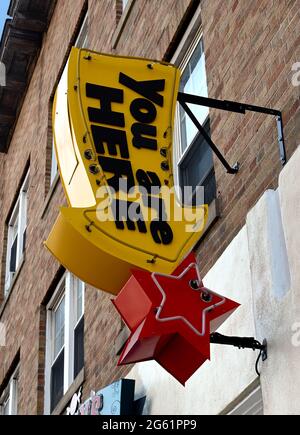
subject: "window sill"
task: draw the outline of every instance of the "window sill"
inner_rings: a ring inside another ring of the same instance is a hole
[[[66,393],[61,399],[55,408],[51,415],[60,415],[64,412],[71,401],[74,394],[76,394],[84,382],[85,378],[85,374],[84,367],[79,373],[76,378],[71,385]]]
[[[2,316],[6,306],[7,305],[10,298],[10,296],[17,281],[19,275],[22,269],[25,262],[25,254],[23,254],[23,256],[18,267],[17,271],[16,271],[10,286],[7,292],[0,308],[0,320]]]
[[[47,195],[42,209],[41,218],[42,219],[44,218],[47,211],[50,203],[58,184],[59,184],[60,179],[60,175],[61,174],[57,173],[53,181],[49,191]]]
[[[124,28],[128,19],[130,12],[131,11],[134,4],[135,0],[128,0],[125,10],[124,10],[116,29],[113,35],[112,42],[112,47],[114,50],[117,46]]]

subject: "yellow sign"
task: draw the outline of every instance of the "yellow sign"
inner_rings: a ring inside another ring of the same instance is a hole
[[[137,267],[154,272],[171,273],[195,244],[204,228],[207,216],[207,207],[203,205],[198,207],[183,207],[178,203],[173,185],[172,153],[173,125],[180,75],[178,69],[171,65],[150,60],[110,56],[73,48],[69,60],[57,89],[53,109],[53,119],[55,146],[61,179],[70,206],[62,209],[46,243],[47,247],[62,264],[82,280],[104,291],[117,294],[130,277],[132,268]]]

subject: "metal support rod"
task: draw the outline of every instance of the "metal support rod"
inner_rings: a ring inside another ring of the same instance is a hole
[[[248,111],[254,111],[252,112],[262,113],[274,116],[279,116],[282,114],[279,110],[258,106],[237,102],[226,100],[218,100],[180,92],[178,94],[178,101],[198,105],[200,105],[212,108],[244,114]]]
[[[280,155],[280,159],[283,166],[287,162],[283,126],[283,120],[281,111],[274,109],[237,102],[226,100],[220,100],[202,97],[202,96],[193,95],[180,92],[178,94],[178,101],[187,113],[193,122],[206,139],[209,145],[213,150],[226,168],[229,173],[234,173],[238,172],[238,165],[235,165],[232,169],[231,167],[222,155],[207,133],[203,131],[203,128],[187,105],[187,103],[191,104],[200,105],[212,108],[244,114],[248,111],[274,116],[276,116],[278,132],[278,140]],[[201,128],[198,128],[200,124]]]
[[[267,360],[268,354],[267,342],[265,339],[262,344],[253,337],[230,337],[217,333],[212,333],[210,336],[210,343],[225,345],[228,345],[236,347],[240,349],[252,349],[253,351],[258,350],[260,351],[259,355],[256,361],[255,370],[258,376],[261,375],[258,368],[259,362],[261,358],[263,362]]]
[[[262,344],[253,337],[230,337],[217,333],[212,333],[210,336],[210,342],[214,344],[228,345],[236,347],[240,349],[245,349],[260,350],[261,352],[263,362],[267,359],[267,343],[265,339]]]
[[[185,102],[180,99],[178,99],[179,102],[194,124],[201,133],[208,144],[227,170],[228,173],[232,174],[236,174],[238,172],[239,166],[237,162],[232,168],[230,165],[222,154],[216,146],[201,124],[190,109]]]
[[[286,163],[287,159],[286,154],[285,143],[283,127],[283,123],[282,114],[280,113],[277,117],[277,123],[278,135],[278,139],[280,154],[280,158],[283,166]]]

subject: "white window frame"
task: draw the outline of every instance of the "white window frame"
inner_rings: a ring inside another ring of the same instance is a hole
[[[178,167],[184,159],[186,155],[192,147],[192,141],[183,151],[182,149],[183,147],[181,142],[180,121],[180,105],[181,104],[177,103],[176,112],[176,116],[175,127],[177,131],[177,141],[178,163]],[[198,45],[203,39],[203,33],[201,29],[200,29],[189,48],[183,61],[180,66],[181,71],[184,72],[196,49]],[[209,117],[209,109],[207,114],[202,124],[204,126],[206,122]]]
[[[82,300],[81,315],[74,324],[74,331],[82,319],[84,315],[85,305],[85,297],[84,299],[85,286],[84,282],[78,279],[77,278],[76,284],[82,286]],[[78,305],[77,307],[78,300],[77,297],[75,297],[75,300],[74,305],[76,317],[74,318],[77,318]],[[74,292],[76,292],[77,288],[76,289],[74,285]],[[76,296],[76,295],[75,293],[74,296]]]
[[[9,400],[8,416],[9,415],[17,415],[18,409],[18,389],[19,369],[19,365],[11,377],[7,387],[4,391],[1,398],[0,399],[0,415],[5,415],[4,411],[5,406]]]
[[[122,0],[122,9],[124,14],[125,8],[126,10],[127,5],[129,2],[129,0]]]
[[[84,315],[84,306],[85,284],[69,272],[66,272],[60,281],[54,294],[46,308],[47,312],[46,337],[46,354],[45,377],[45,402],[44,411],[47,416],[51,413],[51,372],[53,364],[61,353],[62,349],[53,359],[54,349],[54,313],[56,308],[65,296],[64,350],[64,378],[63,393],[65,395],[74,380],[74,340],[75,336],[74,332],[76,327]],[[82,314],[79,320],[77,322],[77,285],[80,283],[83,287],[83,296],[82,301],[83,305]]]
[[[201,20],[201,4],[197,10],[182,39],[178,47],[171,60],[171,63],[175,64],[183,73],[197,46],[203,38],[203,32]],[[191,148],[192,143],[182,152],[179,109],[179,103],[177,103],[176,109],[174,133],[173,161],[174,163],[174,184],[179,195],[180,192],[180,165]],[[203,124],[207,121],[209,114],[208,114],[206,119]]]
[[[82,24],[77,38],[75,43],[75,47],[85,49],[83,48],[87,48],[88,42],[88,38],[89,22],[89,18],[88,11],[85,16]]]
[[[65,305],[66,303],[65,280],[62,280],[59,287],[58,292],[59,297],[55,299],[57,299],[53,305],[50,312],[51,312],[50,316],[51,338],[51,344],[50,342],[51,348],[50,350],[51,354],[51,371],[53,366],[63,351],[65,352],[65,331],[64,334],[64,340],[63,345],[57,354],[57,355],[54,356],[55,350],[55,343],[54,339],[55,335],[55,316],[57,309],[61,303],[64,298],[65,298]],[[65,329],[65,324],[66,318],[65,311],[64,313],[64,327]]]
[[[52,142],[51,161],[51,166],[50,183],[50,187],[53,185],[56,179],[56,177],[58,173],[58,165],[56,155],[54,140],[54,138],[53,136]]]
[[[24,240],[24,233],[27,227],[27,214],[29,181],[30,175],[30,171],[28,170],[24,181],[20,190],[20,192],[14,208],[8,224],[7,241],[6,263],[5,284],[4,295],[7,296],[13,281],[14,276],[18,269],[23,259],[24,254],[23,250]],[[11,252],[15,238],[14,235],[14,230],[17,226],[17,233],[18,238],[16,252],[16,269],[14,272],[10,272]]]

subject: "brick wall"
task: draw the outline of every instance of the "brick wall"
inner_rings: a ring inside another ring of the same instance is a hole
[[[203,0],[202,14],[209,92],[210,97],[215,98],[240,101],[282,110],[285,127],[285,134],[288,158],[299,144],[300,130],[299,116],[300,90],[292,86],[292,65],[300,59],[300,17],[298,0],[258,0],[250,2],[246,0],[227,0],[223,3],[218,0]],[[212,110],[212,137],[232,165],[238,160],[241,166],[238,175],[229,175],[216,159],[215,163],[217,186],[220,203],[221,219],[212,229],[206,238],[199,256],[203,272],[208,271],[212,265],[244,224],[247,211],[252,207],[267,188],[275,188],[281,166],[277,141],[277,128],[275,118],[250,112],[245,116]]]
[[[43,245],[58,214],[58,207],[65,203],[62,187],[58,183],[47,210],[43,213],[49,178],[49,163],[46,157],[49,153],[49,102],[69,50],[69,43],[74,37],[85,6],[85,0],[59,0],[57,4],[10,146],[8,154],[0,157],[1,186],[0,191],[1,206],[0,211],[0,258],[3,258],[4,222],[12,205],[20,179],[29,158],[31,168],[26,259],[0,320],[7,324],[7,348],[0,350],[0,386],[15,356],[20,348],[20,378],[19,413],[43,413],[43,399],[45,335],[45,312],[41,305],[60,267]],[[291,86],[291,65],[300,60],[299,43],[299,1],[277,0],[202,0],[202,11],[210,97],[238,100],[283,109],[288,153],[289,157],[299,142],[299,89]],[[241,170],[237,176],[227,175],[219,162],[215,162],[218,193],[221,206],[221,217],[200,245],[199,256],[203,272],[208,270],[243,224],[246,213],[266,188],[275,186],[277,176],[280,169],[275,121],[262,115],[250,114],[243,116],[212,111],[212,136],[231,163],[241,162]],[[177,32],[194,3],[189,0],[167,0],[163,1],[135,0],[117,44],[112,48],[117,24],[117,2],[113,0],[89,0],[89,46],[94,50],[161,59],[173,48]],[[112,305],[109,296],[89,287],[86,292],[85,333],[85,368],[86,380],[83,393],[85,399],[92,389],[98,389],[125,374],[128,368],[117,369],[113,343],[121,328],[121,322]]]

